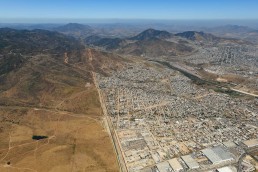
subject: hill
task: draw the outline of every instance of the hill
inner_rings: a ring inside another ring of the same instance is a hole
[[[54,30],[64,34],[76,37],[76,38],[89,36],[94,31],[90,26],[76,23],[70,23],[68,24],[54,28]]]
[[[223,35],[228,33],[237,34],[241,34],[251,32],[255,30],[256,29],[249,28],[251,27],[236,25],[222,25],[224,26],[219,26],[211,28],[207,28],[206,30],[213,33],[218,33]]]
[[[123,39],[119,38],[102,38],[97,36],[93,36],[89,37],[84,40],[85,43],[90,46],[94,46],[106,49],[106,50],[111,51],[122,54],[127,54],[141,56],[163,56],[161,55],[170,56],[175,56],[187,54],[191,53],[194,49],[187,41],[180,39],[182,38],[175,37],[171,34],[169,32],[156,30],[152,29],[149,29],[142,32],[135,36]]]
[[[163,55],[164,56],[177,56],[186,54],[190,53],[194,50],[191,46],[184,43],[171,42],[169,41],[163,40],[156,38],[157,39],[144,40],[131,43],[121,48],[118,52],[124,54],[130,54],[140,56],[145,56],[158,57]]]
[[[10,53],[14,53],[31,54],[31,55],[41,53],[52,53],[59,54],[65,52],[69,52],[82,49],[83,45],[81,44],[75,39],[71,37],[68,37],[64,35],[57,32],[55,32],[44,30],[40,30],[38,29],[30,31],[28,30],[18,30],[7,28],[1,28],[0,31],[0,51],[4,54]]]
[[[105,49],[109,50],[113,50],[118,48],[124,44],[125,44],[126,41],[124,39],[118,38],[102,38],[98,36],[94,35],[92,36],[90,36],[84,39],[84,42],[88,45],[92,45],[105,48]]]
[[[226,26],[221,26],[213,28],[207,29],[207,32],[209,32],[215,35],[218,35],[222,37],[231,38],[241,39],[257,44],[258,42],[257,40],[258,36],[258,31],[252,28],[246,26],[232,25],[224,25]]]
[[[213,45],[222,44],[251,44],[251,42],[239,39],[233,38],[222,37],[218,37],[212,34],[203,32],[191,31],[188,31],[184,32],[175,34],[175,36],[181,37],[189,40],[197,42],[213,44]]]
[[[202,32],[190,31],[185,31],[187,32],[179,33],[175,34],[175,36],[183,37],[184,38],[194,41],[218,41],[219,39],[219,38],[211,34],[206,33]]]
[[[0,171],[20,170],[29,169],[33,171],[68,171],[72,170],[79,171],[118,171],[116,160],[108,133],[104,129],[101,124],[102,112],[97,91],[93,83],[91,71],[103,72],[107,72],[110,64],[108,62],[110,58],[112,63],[120,58],[112,55],[96,51],[93,51],[90,58],[88,52],[80,42],[75,39],[56,32],[37,30],[29,31],[25,30],[1,29],[0,40],[1,49],[0,54],[0,157]]]
[[[148,29],[144,31],[135,36],[130,38],[132,40],[136,40],[140,41],[154,39],[156,38],[163,39],[171,38],[172,34],[166,31],[162,31],[153,29]]]

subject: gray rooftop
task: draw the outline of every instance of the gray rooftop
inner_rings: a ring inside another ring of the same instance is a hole
[[[224,161],[233,160],[233,158],[230,153],[225,150],[220,146],[216,146],[218,147],[209,148],[202,150],[203,154],[214,164],[216,164],[220,163]]]
[[[200,168],[199,167],[199,165],[197,161],[193,159],[191,155],[186,155],[181,157],[182,159],[190,169]]]
[[[156,164],[156,166],[159,171],[160,172],[172,172],[172,168],[170,167],[169,163],[165,161],[166,162],[162,162],[158,164]]]

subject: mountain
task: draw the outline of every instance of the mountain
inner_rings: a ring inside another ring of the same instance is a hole
[[[84,42],[88,45],[92,45],[105,48],[105,49],[109,50],[113,50],[118,48],[123,44],[125,43],[125,40],[120,38],[104,38],[94,35],[92,36],[90,36],[84,39]]]
[[[174,56],[185,55],[190,53],[195,50],[189,45],[191,44],[186,43],[172,42],[163,40],[156,38],[152,38],[154,39],[138,41],[133,43],[130,43],[123,47],[118,50],[119,53],[126,54],[130,54],[140,56],[148,56],[152,57],[167,56]]]
[[[55,23],[50,24],[46,23],[39,24],[27,23],[29,24],[13,23],[1,23],[0,26],[0,28],[10,28],[20,30],[32,30],[39,29],[48,30],[52,30],[57,27],[62,26],[62,24],[53,24]]]
[[[76,23],[70,23],[68,24],[67,24],[63,26],[61,26],[54,28],[54,30],[67,35],[73,36],[78,38],[80,37],[84,37],[88,36],[94,31],[90,26]]]
[[[245,33],[254,31],[256,29],[253,29],[249,27],[245,26],[233,25],[223,25],[225,26],[220,26],[212,28],[207,29],[207,31],[214,33],[218,33],[222,34],[231,33],[237,34],[241,33]]]
[[[125,59],[118,55],[114,53],[100,51],[95,49],[87,49],[85,53],[81,62],[82,62],[84,67],[89,70],[89,69],[98,73],[100,73],[106,76],[111,74],[113,72],[111,71],[116,71],[123,68],[125,64],[125,62],[130,62],[129,60]],[[90,62],[90,66],[89,64]]]
[[[214,41],[219,39],[219,38],[211,34],[206,33],[202,32],[191,31],[188,31],[184,32],[175,34],[175,36],[183,37],[184,38],[194,41]]]
[[[89,26],[81,24],[75,23],[70,23],[63,26],[60,26],[54,29],[60,32],[75,32],[84,30],[87,31],[92,31],[92,28]]]
[[[25,30],[17,30],[5,28],[0,30],[0,136],[1,140],[0,149],[0,155],[2,158],[1,167],[5,164],[10,164],[14,167],[35,169],[35,171],[62,171],[68,169],[74,169],[78,171],[85,169],[89,171],[118,171],[115,155],[108,135],[105,131],[101,124],[102,114],[98,93],[93,81],[92,71],[107,74],[111,70],[117,70],[123,63],[122,59],[118,56],[111,53],[106,53],[95,50],[87,49],[77,39],[55,32],[36,30],[29,31]],[[8,150],[9,137],[11,137],[12,149],[10,153],[5,150]],[[37,155],[36,159],[31,162],[31,155]],[[101,156],[97,155],[96,152],[102,152]],[[80,162],[90,161],[90,164]],[[46,163],[46,158],[50,163]],[[76,167],[72,164],[77,164]]]
[[[43,53],[51,53],[60,54],[81,49],[83,46],[75,39],[71,37],[68,37],[64,35],[57,32],[55,32],[44,30],[38,30],[40,29],[30,31],[28,30],[18,30],[7,28],[1,28],[0,31],[0,50],[3,54],[10,53],[32,54]]]
[[[75,63],[80,61],[80,55],[84,50],[84,46],[74,38],[66,36],[57,32],[53,32],[44,30],[17,30],[6,28],[0,29],[0,68],[1,66],[0,77],[1,82],[0,87],[0,100],[4,97],[4,101],[0,101],[0,104],[2,103],[15,102],[15,104],[44,104],[42,101],[42,96],[44,95],[53,99],[64,96],[59,92],[60,96],[57,96],[59,88],[72,86],[70,87],[77,86],[76,80],[85,80],[90,81],[90,74],[86,75],[76,69],[70,68],[64,62],[65,56],[69,56],[69,63]]]
[[[91,46],[95,46],[106,49],[106,50],[116,52],[122,54],[128,54],[140,56],[144,55],[149,56],[160,56],[164,55],[169,56],[175,56],[187,54],[195,50],[187,41],[183,40],[179,37],[173,37],[169,32],[156,30],[152,29],[148,29],[135,36],[123,39],[119,38],[102,38],[96,35],[88,37],[84,40],[85,44]]]
[[[9,97],[11,102],[14,100],[18,104],[26,102],[29,104],[42,105],[47,102],[48,98],[57,99],[61,98],[66,95],[61,90],[66,87],[76,87],[83,82],[88,82],[92,83],[92,76],[90,71],[100,72],[98,73],[108,74],[110,70],[116,70],[124,63],[122,58],[114,54],[91,50],[91,55],[89,52],[80,42],[74,38],[55,32],[40,30],[34,30],[30,31],[26,30],[17,30],[5,28],[0,30],[0,101],[2,95],[6,96],[2,102],[9,102]],[[41,97],[45,97],[43,103]],[[94,58],[90,58],[89,55],[94,56]]]
[[[251,42],[240,39],[232,38],[222,37],[218,37],[212,34],[203,32],[191,31],[188,31],[184,32],[175,34],[175,36],[181,37],[189,40],[198,42],[203,43],[205,42],[208,43],[216,45],[217,44],[251,44]]]
[[[151,29],[148,29],[133,37],[129,38],[128,39],[128,43],[120,48],[118,51],[119,53],[126,54],[149,56],[153,57],[164,56],[176,56],[188,54],[194,50],[190,44],[186,41],[182,41],[182,39],[174,37],[172,34],[166,31],[163,31]]]
[[[153,29],[148,29],[135,36],[130,38],[132,40],[136,40],[140,41],[153,39],[156,38],[163,39],[167,39],[171,37],[172,35],[172,34],[166,31],[162,31]]]
[[[258,43],[258,35],[257,30],[254,29],[246,26],[232,25],[224,25],[226,26],[221,26],[210,28],[206,28],[204,29],[206,33],[207,32],[213,34],[219,37],[228,38],[232,38],[246,40],[244,41],[255,43],[255,44]]]

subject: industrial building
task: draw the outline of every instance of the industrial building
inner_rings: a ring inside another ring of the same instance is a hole
[[[198,162],[194,159],[193,159],[191,155],[186,155],[181,157],[184,162],[185,162],[189,169],[195,169],[199,168],[199,166]]]
[[[243,142],[245,146],[249,147],[247,148],[251,148],[257,146],[258,146],[258,139],[251,139],[253,140],[248,140]]]
[[[173,171],[168,162],[166,161],[164,162],[162,162],[158,164],[156,164],[156,166],[159,172],[172,172]]]
[[[168,160],[168,162],[174,171],[177,172],[183,171],[183,168],[179,161],[175,158]]]
[[[226,166],[228,167],[223,167],[216,170],[218,172],[237,172],[237,169],[236,168],[231,166]]]
[[[209,148],[202,150],[202,152],[213,164],[217,164],[222,163],[227,161],[231,161],[234,160],[234,159],[230,153],[225,150],[220,146],[216,146],[218,147]]]
[[[228,142],[223,142],[223,145],[227,147],[228,148],[232,148],[238,146],[232,141],[226,141]]]

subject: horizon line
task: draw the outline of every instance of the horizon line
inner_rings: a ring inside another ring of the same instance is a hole
[[[127,23],[134,22],[176,22],[193,21],[206,22],[233,21],[241,21],[241,22],[245,21],[247,22],[258,21],[258,18],[246,18],[248,19],[240,18],[239,19],[233,18],[222,18],[204,19],[206,18],[200,19],[197,18],[189,19],[184,18],[180,19],[181,18],[175,19],[165,19],[145,18],[1,18],[0,16],[0,24],[31,24],[40,23],[49,24],[70,23],[106,23],[104,22],[111,23],[118,23],[129,22]]]

